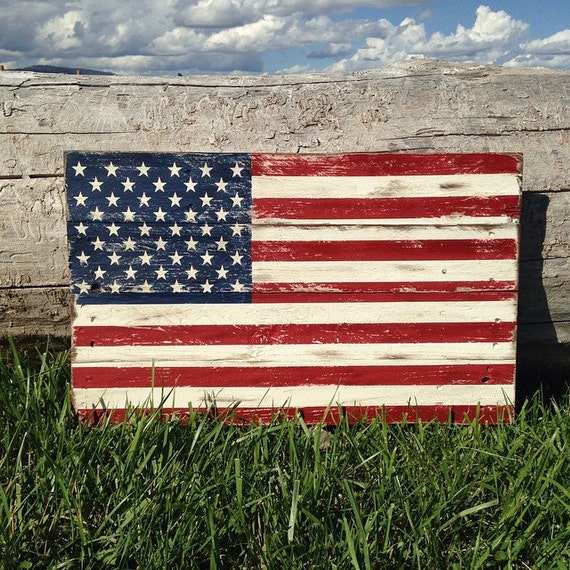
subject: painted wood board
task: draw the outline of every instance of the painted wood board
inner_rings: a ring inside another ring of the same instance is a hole
[[[233,411],[244,419],[266,419],[275,413],[302,413],[307,421],[334,420],[340,408],[355,416],[385,414],[390,421],[430,419],[462,421],[465,415],[491,421],[512,413],[514,394],[521,156],[503,154],[380,154],[304,155],[228,153],[69,153],[66,157],[66,183],[69,214],[68,231],[74,312],[72,370],[74,403],[83,416],[111,412],[117,419],[130,407],[161,406],[182,413],[190,407]]]

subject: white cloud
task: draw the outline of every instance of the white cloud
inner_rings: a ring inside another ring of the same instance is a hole
[[[566,29],[544,39],[530,41],[525,47],[530,53],[550,55],[570,55],[570,29]]]
[[[433,0],[292,0],[199,0],[188,7],[188,0],[180,0],[177,5],[177,19],[178,23],[190,26],[222,28],[240,26],[257,21],[264,15],[286,17],[296,14],[310,15],[337,12],[348,12],[360,7],[375,8],[385,8],[395,6],[414,5],[433,2]]]
[[[372,66],[386,65],[415,55],[460,61],[473,61],[489,63],[498,63],[500,58],[519,50],[521,44],[526,38],[529,26],[525,23],[514,19],[503,11],[494,12],[486,6],[480,6],[476,12],[476,19],[472,28],[465,28],[461,23],[453,34],[447,35],[436,33],[428,37],[423,23],[416,23],[412,18],[406,18],[398,27],[385,21],[385,35],[380,38],[370,37],[366,39],[366,45],[358,50],[352,56],[334,64],[330,69],[339,70],[365,69]]]
[[[51,19],[40,27],[37,39],[38,43],[51,43],[52,49],[61,50],[67,50],[73,47],[78,47],[81,43],[81,36],[85,33],[88,23],[82,19],[82,13],[78,11],[71,11]]]
[[[172,73],[244,71],[257,72],[288,66],[291,71],[329,66],[332,70],[355,70],[383,66],[414,56],[517,66],[539,65],[570,68],[570,30],[563,30],[547,38],[531,39],[529,24],[516,19],[503,10],[495,11],[484,5],[463,17],[473,20],[461,22],[453,33],[427,33],[425,20],[430,20],[435,0],[223,0],[27,0],[10,3],[6,0],[0,0],[3,19],[0,25],[0,60],[9,67],[48,62],[65,66],[99,68],[120,73],[166,74]],[[385,18],[363,18],[362,14],[378,12],[358,11],[359,19],[355,19],[356,8],[381,8],[414,6],[418,19],[406,18],[398,24]]]
[[[252,51],[263,51],[270,48],[275,45],[275,39],[287,24],[287,20],[270,15],[266,15],[255,22],[236,27],[231,28],[214,33],[206,40],[205,45],[206,49],[212,51],[239,51],[243,52]]]

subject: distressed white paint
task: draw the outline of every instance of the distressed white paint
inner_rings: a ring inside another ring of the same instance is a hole
[[[254,199],[263,198],[346,198],[349,194],[354,199],[369,198],[433,198],[465,196],[499,196],[516,195],[519,190],[517,178],[510,174],[479,174],[477,175],[441,175],[378,177],[364,176],[344,176],[340,177],[318,176],[313,177],[275,176],[254,176],[252,182],[252,195]]]
[[[342,322],[351,323],[386,323],[425,322],[434,323],[516,321],[516,306],[510,301],[452,302],[434,302],[329,303],[323,304],[297,303],[227,304],[222,307],[206,304],[186,305],[116,305],[108,308],[97,305],[76,305],[75,326],[124,326],[128,327],[153,326],[229,324],[253,325],[266,323],[325,324]]]
[[[247,388],[217,387],[208,389],[192,387],[162,388],[108,388],[103,391],[99,389],[75,389],[74,394],[74,404],[81,409],[101,408],[102,402],[108,409],[123,408],[129,404],[136,406],[161,405],[165,408],[186,407],[191,404],[195,407],[215,404],[222,407],[238,404],[238,407],[287,407],[298,408],[318,406],[355,405],[363,406],[420,405],[502,405],[511,404],[514,400],[514,385],[486,385],[483,391],[480,386],[462,385],[425,386],[419,385],[397,386],[353,386],[319,385],[317,389],[309,385],[305,387],[259,387]]]
[[[348,264],[344,261],[336,262],[332,261],[252,262],[253,279],[255,283],[304,282],[321,282],[325,283],[344,282],[422,282],[427,281],[436,283],[441,282],[485,281],[493,280],[517,281],[517,262],[510,260],[471,260],[467,263],[462,260],[446,260],[444,261],[357,261]]]
[[[75,347],[74,366],[103,366],[136,367],[158,365],[167,367],[238,366],[274,366],[289,367],[293,364],[301,366],[327,366],[327,362],[332,362],[336,365],[388,365],[469,364],[475,361],[514,364],[515,348],[512,342],[471,342],[467,343],[425,343],[333,344],[209,345],[175,346],[156,346],[151,348],[144,346],[115,346]]]
[[[354,241],[377,240],[389,241],[450,240],[475,240],[516,239],[518,235],[518,224],[508,223],[496,226],[483,224],[466,226],[457,224],[445,226],[435,225],[432,217],[430,225],[411,225],[399,226],[382,224],[373,226],[359,225],[330,225],[324,226],[306,225],[301,221],[296,226],[270,225],[256,225],[252,237],[252,241],[336,241],[341,240]]]

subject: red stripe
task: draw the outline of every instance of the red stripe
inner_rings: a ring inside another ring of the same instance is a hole
[[[463,385],[512,384],[514,380],[515,366],[511,364],[424,365],[380,366],[318,366],[312,367],[302,366],[280,367],[163,367],[158,364],[154,369],[154,383],[155,387],[192,386],[206,389],[223,386],[228,387],[275,387],[315,385],[315,389],[324,384],[362,386],[379,385]],[[152,372],[150,367],[123,368],[119,367],[74,367],[73,368],[73,388],[150,387],[152,383]]]
[[[252,176],[301,176],[305,175],[320,176],[390,176],[423,175],[482,174],[498,174],[503,173],[520,174],[522,155],[494,154],[459,154],[455,153],[443,154],[411,154],[356,153],[343,155],[251,154]]]
[[[244,424],[277,421],[287,418],[292,418],[301,415],[306,423],[313,424],[324,422],[328,424],[338,424],[344,416],[350,422],[371,421],[377,417],[389,423],[409,422],[407,423],[437,421],[442,423],[449,422],[460,424],[466,421],[495,424],[499,422],[510,423],[514,418],[514,407],[506,405],[502,406],[477,406],[473,405],[437,406],[409,406],[361,407],[348,406],[344,407],[314,407],[298,409],[286,408],[241,408],[218,409],[195,408],[195,412],[217,417],[228,423]],[[184,425],[190,418],[189,408],[161,408],[157,410],[142,409],[132,410],[119,409],[111,410],[95,409],[77,409],[78,415],[84,421],[96,424],[106,421],[122,422],[132,417],[150,416],[156,414],[164,420],[174,416]]]
[[[515,323],[504,322],[474,323],[465,323],[383,323],[361,324],[281,324],[225,326],[221,325],[203,325],[156,327],[151,326],[139,327],[116,326],[94,327],[74,327],[74,346],[151,346],[224,345],[309,344],[384,343],[501,342],[513,341]]]
[[[515,300],[517,296],[516,283],[511,281],[485,281],[481,282],[416,282],[412,283],[392,282],[380,283],[374,282],[325,283],[253,283],[252,303],[329,303],[352,302],[407,302],[436,301],[492,301]]]
[[[451,260],[490,259],[516,259],[517,251],[517,241],[512,239],[483,240],[455,239],[456,240],[373,241],[306,241],[300,242],[278,241],[251,242],[252,261],[312,261],[316,260],[339,261],[380,261]]]
[[[259,198],[254,200],[253,219],[296,219],[301,220],[314,219],[333,220],[366,219],[429,218],[438,218],[444,216],[456,216],[465,215],[482,217],[507,215],[515,218],[519,218],[519,195],[508,195],[506,196],[478,196],[444,197],[433,200],[422,198],[376,198],[372,199],[334,198],[317,198],[313,199],[293,198]]]

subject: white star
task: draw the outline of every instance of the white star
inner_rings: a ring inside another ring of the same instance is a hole
[[[112,254],[108,256],[110,260],[110,265],[118,265],[119,260],[122,257],[116,254],[118,253],[114,252]]]
[[[186,241],[186,243],[189,251],[190,250],[195,251],[197,242],[192,238],[194,237],[190,237],[190,239]]]
[[[210,206],[210,203],[212,199],[206,192],[204,196],[199,198],[202,202],[202,206]]]
[[[203,284],[201,286],[203,290],[203,292],[211,293],[212,291],[213,284],[210,284],[208,279],[207,281]]]
[[[129,177],[127,177],[126,181],[122,182],[122,184],[124,187],[124,191],[133,191],[134,185],[135,183],[131,181]]]
[[[146,293],[150,293],[152,290],[152,285],[148,283],[148,280],[145,280],[144,285],[143,283],[140,287],[141,292]]]
[[[146,166],[144,162],[142,162],[141,166],[137,167],[137,169],[139,172],[139,176],[148,176],[149,167]]]
[[[231,197],[232,203],[233,201],[233,206],[237,207],[241,207],[243,200],[243,198],[237,194],[235,196]]]
[[[178,167],[174,161],[173,164],[169,169],[171,173],[171,177],[175,176],[179,177],[179,172],[181,169],[181,167]]]
[[[131,211],[129,206],[126,211],[122,212],[124,217],[124,221],[127,222],[133,222],[134,220],[135,212]]]
[[[80,224],[77,226],[75,226],[76,230],[77,230],[78,234],[86,235],[86,231],[88,228],[88,226],[85,226],[81,221]]]
[[[185,181],[186,190],[187,192],[191,191],[194,192],[195,190],[196,183],[190,178],[186,183]]]
[[[178,254],[177,249],[174,254],[169,256],[172,260],[172,264],[175,265],[173,264],[181,265],[180,262],[180,261],[182,258],[182,256]]]
[[[241,236],[242,229],[240,225],[236,223],[232,226],[231,227],[233,236]]]
[[[80,176],[78,175],[84,176],[84,171],[86,167],[82,165],[81,164],[79,160],[76,165],[71,167],[75,170],[75,176]]]
[[[80,255],[75,257],[80,261],[80,262],[82,265],[86,265],[88,260],[91,257],[87,255],[86,255],[84,251],[82,251]]]
[[[244,286],[244,285],[239,282],[240,281],[236,279],[235,283],[232,284],[232,288],[233,292],[240,292],[243,290]]]
[[[207,223],[200,227],[203,236],[207,235],[211,236],[211,234],[212,226],[211,228]]]
[[[220,237],[220,238],[216,243],[218,247],[216,248],[219,250],[226,251],[226,246],[228,242],[223,239],[223,236]]]
[[[174,293],[179,293],[183,292],[183,288],[182,284],[178,283],[177,279],[171,286]]]
[[[120,226],[118,226],[113,222],[110,226],[106,226],[109,231],[109,236],[114,235],[116,235],[118,238],[118,231],[120,230]]]
[[[80,283],[77,283],[76,285],[79,289],[80,294],[83,293],[89,293],[90,289],[90,285],[84,280]]]
[[[136,243],[133,239],[129,236],[123,243],[124,246],[126,251],[134,251],[134,250]]]
[[[116,178],[116,172],[118,167],[116,166],[111,162],[110,162],[108,166],[105,167],[108,173],[108,176],[115,176]]]
[[[155,191],[159,191],[164,192],[165,183],[161,181],[161,180],[160,176],[153,184],[155,187]]]
[[[223,208],[220,208],[220,210],[216,212],[216,215],[218,219],[218,221],[226,221],[227,216],[229,213],[230,212],[226,212]]]
[[[95,277],[99,279],[103,279],[106,272],[104,269],[103,271],[99,265],[96,271],[94,271],[94,273]]]
[[[200,169],[202,172],[202,177],[206,177],[206,176],[210,177],[210,173],[212,169],[208,164],[206,161],[204,164]]]
[[[150,236],[150,233],[151,227],[147,226],[145,221],[142,226],[139,226],[139,231],[140,229],[141,236],[146,235],[146,236]]]
[[[174,225],[169,227],[172,236],[174,235],[178,235],[178,236],[182,235],[180,233],[182,229],[182,227],[178,226],[178,225],[175,221]]]
[[[141,256],[139,256],[141,260],[141,264],[144,265],[150,265],[150,262],[152,258],[152,256],[148,254],[149,253],[145,251]]]
[[[120,291],[120,286],[115,280],[111,285],[110,287],[111,293],[117,293],[117,295]]]
[[[240,254],[236,251],[233,255],[229,256],[231,257],[233,261],[232,265],[236,265],[237,264],[241,265],[241,260],[243,259],[243,255]]]
[[[154,214],[156,218],[156,221],[165,221],[165,216],[167,212],[164,212],[159,206],[159,208]]]
[[[138,198],[140,202],[140,206],[149,206],[150,199],[151,198],[147,196],[146,193],[143,193],[142,196],[138,197]]]
[[[216,271],[218,275],[218,279],[225,279],[229,270],[225,269],[223,265],[219,268],[221,269],[216,270]]]
[[[123,272],[125,272],[128,279],[135,279],[135,276],[138,271],[132,268],[132,264],[131,266],[130,264],[128,269]]]
[[[241,177],[241,173],[243,169],[243,167],[240,167],[236,160],[234,167],[231,168],[231,169],[233,173],[233,177]]]
[[[203,260],[203,265],[211,265],[211,260],[213,256],[206,251],[206,253],[205,254],[200,256]]]
[[[101,191],[101,189],[103,182],[99,181],[97,177],[95,177],[90,183],[92,187],[92,191]]]
[[[157,279],[166,279],[166,276],[168,272],[164,269],[162,265],[154,272],[157,274]]]
[[[119,198],[114,195],[112,192],[110,196],[106,198],[108,201],[110,206],[112,205],[116,207],[118,202]]]
[[[196,217],[197,213],[191,209],[190,209],[185,213],[186,217],[186,221],[190,221],[194,222]]]
[[[217,189],[219,191],[225,191],[228,184],[222,179],[224,178],[220,178],[219,182],[216,183]]]
[[[94,250],[99,250],[103,251],[103,247],[105,244],[105,242],[103,241],[97,236],[95,241],[93,243]]]
[[[90,212],[91,215],[93,220],[103,221],[102,220],[104,212],[100,211],[97,206],[95,209],[95,210]]]
[[[174,193],[173,196],[169,197],[169,199],[171,202],[171,206],[180,206],[181,197],[178,197],[176,193]]]
[[[165,250],[165,246],[166,246],[168,242],[163,240],[161,236],[160,235],[157,241],[155,241],[155,243],[157,251],[160,250]]]
[[[195,268],[191,265],[189,269],[186,270],[187,275],[188,279],[196,279],[196,276],[198,272]]]
[[[74,197],[77,203],[76,204],[77,206],[81,205],[84,206],[86,205],[85,202],[87,198],[86,196],[83,196],[81,192],[80,192],[78,196]]]

